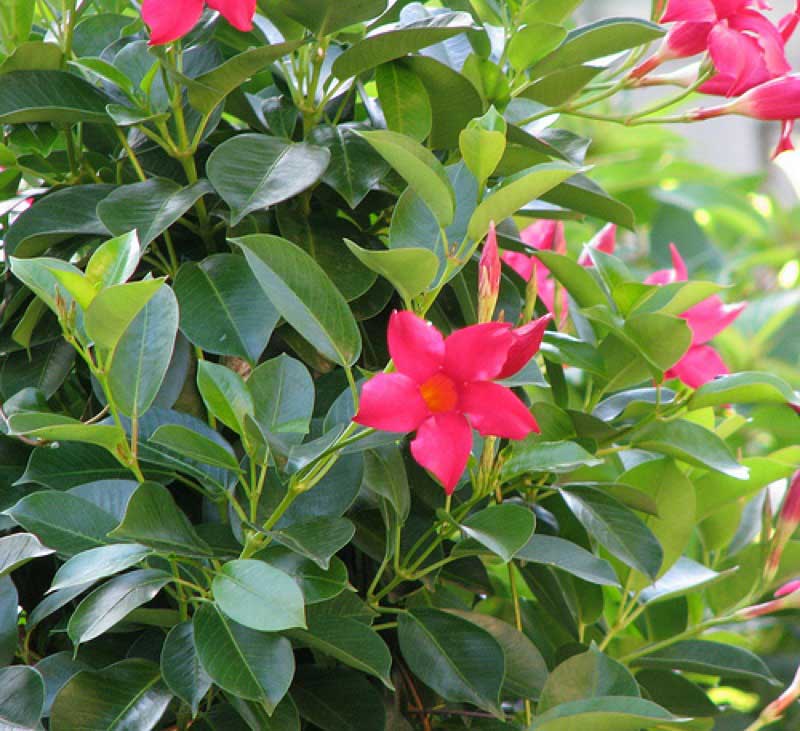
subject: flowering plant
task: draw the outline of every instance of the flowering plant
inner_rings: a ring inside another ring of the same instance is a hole
[[[759,1],[654,1],[649,18],[611,18],[580,25],[580,0],[428,3],[373,0],[65,0],[60,4],[7,0],[0,5],[0,232],[5,273],[0,308],[0,727],[36,730],[342,731],[710,729],[727,719],[755,730],[791,717],[800,688],[791,668],[761,659],[790,637],[782,617],[796,610],[800,559],[798,371],[793,359],[798,250],[776,205],[741,180],[713,189],[714,175],[675,158],[674,141],[649,124],[705,123],[727,113],[785,122],[780,148],[789,153],[800,93],[784,53],[798,14],[775,19]],[[674,88],[655,104],[640,105],[639,89]],[[706,224],[685,206],[703,198]],[[688,100],[700,108],[659,114]],[[665,74],[661,64],[677,60],[687,66]]]

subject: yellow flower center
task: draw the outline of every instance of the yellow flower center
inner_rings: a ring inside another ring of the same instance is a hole
[[[447,376],[442,373],[437,373],[420,386],[420,392],[429,409],[435,413],[452,411],[457,406],[459,398],[456,384]]]

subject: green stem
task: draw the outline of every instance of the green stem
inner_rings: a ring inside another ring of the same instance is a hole
[[[514,610],[514,616],[516,629],[522,634],[523,628],[520,601],[516,579],[515,567],[512,560],[508,565],[508,570],[509,584]],[[524,701],[525,722],[528,727],[532,722],[532,711],[530,701],[527,697]]]

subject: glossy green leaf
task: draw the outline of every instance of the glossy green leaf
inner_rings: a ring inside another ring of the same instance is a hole
[[[317,519],[304,522],[293,523],[285,527],[271,530],[270,534],[276,542],[309,559],[327,571],[332,556],[349,543],[353,536],[355,529],[352,523],[346,518],[334,517],[322,517]]]
[[[345,239],[346,246],[365,266],[387,279],[393,285],[405,302],[409,302],[418,295],[428,290],[435,278],[439,267],[439,258],[428,249],[418,248],[406,248],[379,250],[370,250],[362,248],[350,240]]]
[[[657,539],[641,519],[631,510],[606,493],[591,487],[574,486],[562,490],[561,494],[572,512],[590,534],[613,555],[626,564],[652,578],[656,577],[663,561],[663,551]]]
[[[251,235],[233,240],[243,251],[257,279],[275,307],[286,320],[293,327],[325,357],[341,365],[352,365],[361,353],[361,339],[357,325],[347,304],[325,273],[310,256],[288,241],[279,237],[264,235]]]
[[[290,53],[301,45],[301,41],[289,41],[250,49],[234,56],[215,68],[193,79],[188,86],[188,102],[201,113],[208,114],[229,94],[234,91],[250,77],[260,72],[271,63]]]
[[[750,651],[744,648],[707,640],[686,640],[633,660],[631,664],[637,667],[652,668],[665,668],[728,678],[735,678],[753,680],[764,680],[775,683],[774,676],[761,659]]]
[[[727,572],[720,573],[712,570],[686,557],[680,557],[669,570],[654,583],[641,592],[641,601],[648,603],[664,601],[686,594],[698,591],[725,578]]]
[[[373,493],[386,499],[392,506],[398,518],[403,523],[406,519],[410,510],[411,496],[407,473],[401,451],[395,444],[366,451],[364,455],[364,478],[363,485]]]
[[[210,156],[207,163],[207,175],[215,189],[231,209],[232,224],[237,224],[250,212],[271,207],[306,190],[320,179],[329,164],[330,154],[326,149],[305,143],[292,143],[264,135],[245,134],[236,136],[219,145]]]
[[[466,166],[480,183],[484,184],[494,172],[503,157],[506,147],[506,136],[507,126],[503,117],[496,111],[494,107],[490,107],[489,111],[482,117],[471,121],[459,136],[459,148]]]
[[[319,561],[315,561],[280,545],[273,545],[268,550],[257,553],[257,559],[262,559],[292,578],[300,588],[307,607],[326,602],[342,594],[348,586],[348,571],[344,563],[336,556],[328,558],[326,568],[321,568]]]
[[[653,424],[645,429],[631,441],[636,446],[671,456],[696,466],[711,469],[737,479],[746,480],[749,474],[747,468],[737,462],[727,446],[716,434],[697,424],[684,420],[678,420]]]
[[[116,520],[109,514],[87,501],[67,493],[47,490],[34,493],[24,498],[6,512],[17,523],[38,537],[44,545],[57,551],[62,554],[70,556],[107,543],[106,534],[116,526]]]
[[[165,447],[199,462],[235,471],[239,471],[239,464],[232,450],[226,448],[189,428],[175,424],[164,424],[155,431],[148,441]]]
[[[380,679],[388,689],[393,690],[390,674],[392,658],[388,647],[379,634],[363,623],[351,618],[327,617],[321,617],[309,621],[308,631],[296,630],[291,633],[292,637],[299,642],[362,672],[372,675]]]
[[[475,241],[482,239],[487,233],[490,222],[499,223],[518,212],[521,208],[532,201],[541,197],[544,193],[572,176],[577,172],[575,168],[564,163],[553,162],[535,166],[507,181],[499,188],[482,201],[470,218],[468,229],[469,236]]]
[[[488,632],[457,616],[433,609],[419,609],[399,616],[398,636],[403,657],[414,674],[450,702],[467,702],[500,717],[499,696],[505,672],[505,662],[502,648]]]
[[[636,678],[652,700],[673,713],[685,716],[708,717],[717,715],[720,710],[709,698],[703,689],[682,675],[670,671],[658,670],[644,670],[637,673]]]
[[[792,388],[781,378],[770,373],[750,372],[739,372],[714,379],[700,386],[693,395],[689,403],[689,408],[693,410],[732,403],[792,403],[796,398]]]
[[[25,435],[32,439],[41,439],[51,441],[77,441],[102,447],[114,454],[119,454],[119,449],[125,440],[125,434],[120,427],[111,425],[91,424],[86,424],[70,418],[56,414],[22,411],[10,415],[8,421],[9,431],[13,434]]]
[[[54,550],[42,545],[37,537],[28,533],[17,533],[0,538],[0,576],[7,574],[34,559],[52,554]]]
[[[610,696],[623,697],[641,697],[637,682],[625,666],[601,652],[594,645],[586,652],[574,655],[557,666],[550,675],[541,695],[538,708],[540,714],[558,706],[570,702]]]
[[[18,70],[4,74],[0,94],[0,124],[46,123],[50,122],[70,124],[79,122],[110,123],[105,107],[107,100],[96,88],[76,75],[59,70]]]
[[[537,251],[533,253],[552,273],[555,278],[561,283],[580,306],[585,308],[597,305],[608,305],[608,299],[599,284],[589,272],[575,261],[566,256],[551,252]]]
[[[528,473],[547,472],[569,472],[581,465],[591,466],[600,462],[576,442],[543,442],[529,438],[513,444],[510,456],[502,465],[502,476],[504,480],[510,480]]]
[[[73,676],[59,692],[52,706],[50,726],[51,731],[74,731],[79,728],[89,731],[151,731],[157,724],[167,708],[172,696],[161,680],[158,665],[143,659],[126,659],[97,671],[82,671]]]
[[[459,525],[465,535],[485,546],[507,563],[528,543],[533,534],[536,523],[534,513],[527,508],[510,503],[502,504],[488,507],[470,516]]]
[[[153,482],[143,482],[130,498],[123,521],[109,534],[111,538],[142,544],[162,553],[203,557],[211,554],[211,549],[198,535],[183,511],[178,507],[168,490],[163,486]]]
[[[71,617],[68,626],[69,637],[77,645],[89,641],[101,635],[125,618],[130,612],[153,599],[171,578],[171,574],[155,569],[142,569],[126,573],[111,579],[82,600]]]
[[[52,581],[50,591],[57,591],[68,587],[83,586],[123,571],[137,564],[150,554],[150,548],[135,544],[112,544],[87,550],[72,557],[58,569]]]
[[[237,373],[223,365],[204,360],[198,363],[197,384],[201,395],[209,411],[224,424],[240,434],[243,430],[244,420],[246,415],[252,416],[254,412],[254,405],[246,384],[242,377]]]
[[[582,175],[575,176],[542,195],[542,200],[559,206],[623,226],[629,229],[634,227],[635,219],[633,210],[627,205],[611,196],[592,180]],[[671,314],[679,314],[681,310]]]
[[[344,79],[358,75],[377,66],[440,42],[471,29],[473,24],[471,15],[463,12],[451,12],[434,15],[407,23],[381,27],[380,31],[363,39],[349,48],[334,60],[332,71],[338,78]]]
[[[246,559],[227,562],[215,576],[212,587],[215,600],[222,611],[232,619],[246,627],[260,631],[275,632],[295,627],[305,627],[304,603],[302,594],[298,586],[288,575],[276,568],[258,560]]]
[[[378,95],[387,125],[388,129],[421,142],[427,138],[432,128],[432,110],[426,89],[419,77],[401,63],[388,63],[378,66],[375,72],[375,79]]]
[[[169,179],[159,178],[152,178],[146,181],[118,187],[98,205],[97,212],[100,219],[112,234],[119,236],[127,232],[135,230],[143,248],[163,233],[188,211],[202,196],[212,192],[210,185],[204,180],[184,188]]]
[[[575,96],[597,76],[604,71],[604,66],[600,64],[586,64],[563,68],[549,72],[542,77],[524,87],[518,92],[518,96],[549,106],[558,106],[568,101]]]
[[[577,728],[585,728],[594,731],[642,731],[643,729],[662,728],[665,723],[676,724],[688,720],[678,718],[654,703],[640,698],[601,697],[562,704],[537,717],[529,731],[570,731]]]
[[[635,315],[627,319],[624,326],[624,333],[637,348],[641,356],[661,371],[665,371],[677,362],[688,350],[692,342],[692,332],[683,318],[656,313]]]
[[[0,668],[0,728],[17,731],[31,731],[39,727],[39,721],[45,704],[45,689],[43,680],[39,672],[31,667],[20,665]]]
[[[508,60],[517,71],[522,71],[528,68],[559,46],[566,37],[567,31],[563,27],[549,23],[532,23],[520,27],[512,36],[508,45]]]
[[[280,635],[260,632],[242,626],[226,618],[214,604],[203,604],[193,616],[194,642],[201,664],[212,680],[224,690],[245,699],[262,702],[270,712],[274,709],[289,689],[295,670],[294,658],[290,642]]]
[[[0,662],[5,666],[13,661],[18,651],[19,639],[19,596],[15,585],[10,576],[0,577]]]
[[[171,691],[192,709],[193,716],[197,716],[200,703],[212,686],[212,681],[201,664],[195,643],[193,624],[187,621],[174,626],[167,635],[161,651],[160,662],[162,678]]]
[[[292,688],[292,696],[298,706],[301,716],[323,731],[385,731],[387,722],[386,713],[382,697],[377,688],[360,673],[346,669],[325,670],[316,666],[300,673],[297,681]]]
[[[566,572],[593,584],[615,586],[620,585],[611,565],[606,561],[595,556],[585,549],[570,541],[552,536],[538,534],[533,536],[525,546],[516,552],[516,558],[533,563],[547,565]]]
[[[92,255],[87,264],[85,273],[87,280],[101,287],[111,286],[125,283],[134,273],[139,263],[142,252],[139,239],[135,231],[129,231],[107,241],[100,245]]]
[[[359,132],[405,180],[431,211],[441,226],[448,226],[453,220],[455,213],[455,196],[444,168],[432,152],[410,138],[398,133],[388,131],[377,131]]]
[[[274,7],[290,18],[302,24],[319,37],[332,34],[347,27],[378,16],[382,14],[387,5],[387,0],[272,0]]]

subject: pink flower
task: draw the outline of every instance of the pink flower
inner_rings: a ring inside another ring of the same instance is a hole
[[[800,74],[788,74],[780,78],[774,79],[752,89],[736,100],[725,106],[716,108],[727,110],[720,113],[734,113],[769,121],[780,121],[800,118]]]
[[[785,584],[776,591],[774,600],[742,609],[736,614],[745,619],[750,619],[768,615],[783,610],[793,608],[800,608],[800,579],[795,579]]]
[[[200,19],[205,4],[219,12],[238,30],[249,32],[252,28],[252,21],[256,8],[256,0],[204,0],[178,0],[142,0],[142,17],[151,30],[150,45],[162,45],[178,39],[190,31]]]
[[[495,224],[491,221],[488,235],[480,258],[478,272],[479,313],[478,322],[487,322],[491,320],[498,300],[501,276],[501,265],[497,243]]]
[[[692,388],[696,388],[720,375],[724,375],[729,372],[720,355],[707,343],[739,317],[747,303],[725,305],[718,296],[713,295],[694,306],[682,314],[692,332],[692,344],[684,356],[665,374],[666,378],[677,378]],[[673,263],[673,269],[656,271],[644,280],[646,284],[665,285],[680,281],[686,281],[688,277],[686,266],[676,247],[672,243],[670,247]]]
[[[616,248],[616,239],[617,227],[615,224],[609,223],[600,230],[590,241],[587,245],[587,249],[595,249],[610,255],[614,253]],[[594,267],[590,251],[585,248],[578,260],[578,263],[585,267]]]
[[[512,375],[525,366],[539,348],[549,315],[516,330],[508,323],[484,323],[457,330],[446,338],[434,327],[407,310],[391,314],[388,330],[388,348],[396,369],[395,373],[379,373],[364,385],[355,422],[380,430],[394,432],[417,432],[410,446],[413,458],[440,481],[449,495],[453,492],[467,464],[471,449],[473,427],[482,435],[521,440],[532,432],[539,431],[536,421],[524,403],[508,388],[494,382]]]
[[[786,546],[800,524],[800,469],[793,476],[783,502],[776,529],[772,541],[772,547],[765,571],[767,577],[771,579],[777,574],[781,559]],[[787,591],[782,594],[775,594],[782,597]]]

